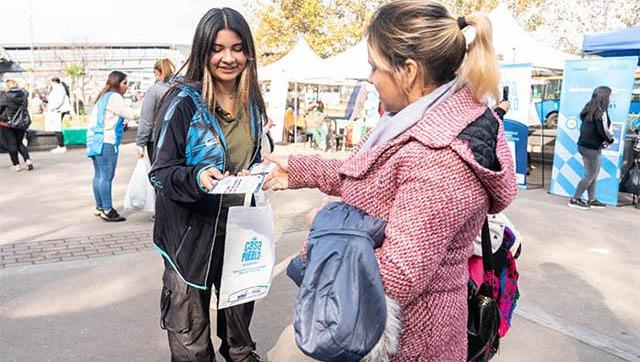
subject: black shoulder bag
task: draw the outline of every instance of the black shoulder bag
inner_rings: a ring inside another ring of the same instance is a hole
[[[28,111],[26,107],[21,106],[7,123],[8,127],[17,129],[24,130],[28,129],[31,123],[31,119]]]

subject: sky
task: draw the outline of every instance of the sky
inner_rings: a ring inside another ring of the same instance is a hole
[[[231,7],[243,13],[241,0],[74,0],[15,0],[2,2],[2,26],[0,30],[0,46],[11,44],[30,44],[30,2],[33,13],[33,33],[34,43],[82,43],[86,42],[101,43],[156,43],[189,44],[199,20],[206,11],[214,7]]]

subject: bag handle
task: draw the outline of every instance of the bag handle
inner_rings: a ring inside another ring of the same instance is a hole
[[[486,217],[482,227],[481,236],[482,254],[483,266],[484,272],[493,272],[494,266],[494,261],[492,249],[491,240],[488,222],[488,218]]]

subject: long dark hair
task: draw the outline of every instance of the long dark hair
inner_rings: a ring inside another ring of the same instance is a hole
[[[70,97],[70,91],[69,87],[66,83],[62,81],[57,77],[54,77],[50,80],[58,84],[61,84],[63,87],[67,96]]]
[[[99,94],[96,100],[99,100],[106,92],[112,91],[121,94],[120,83],[128,77],[125,73],[118,71],[112,71],[108,76],[107,80],[105,85]]]
[[[606,112],[609,106],[609,99],[612,92],[611,88],[604,86],[600,86],[595,88],[592,95],[591,100],[587,102],[580,114],[581,121],[592,121],[596,119],[601,120],[602,114],[604,112]]]
[[[196,29],[193,39],[191,51],[187,63],[186,81],[202,83],[203,101],[211,110],[215,109],[216,102],[214,80],[209,66],[211,57],[214,51],[215,40],[219,31],[225,29],[234,31],[241,38],[243,51],[247,58],[247,64],[237,80],[237,92],[238,108],[241,116],[248,116],[251,112],[252,103],[257,111],[263,118],[263,123],[267,121],[264,102],[257,79],[257,58],[252,34],[249,25],[243,16],[235,10],[225,7],[211,9],[201,19]]]

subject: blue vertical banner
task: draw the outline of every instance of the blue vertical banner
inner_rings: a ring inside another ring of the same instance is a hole
[[[599,86],[609,86],[612,90],[612,97],[608,112],[613,124],[615,143],[602,151],[601,168],[596,185],[596,198],[607,204],[618,205],[618,193],[623,155],[627,116],[630,105],[635,72],[638,62],[638,57],[620,57],[582,60],[567,60],[563,77],[558,125],[550,190],[553,194],[572,197],[575,192],[577,185],[584,174],[582,158],[578,151],[577,143],[580,133],[581,121],[579,115],[585,104],[590,100],[594,89]]]
[[[528,169],[527,160],[528,126],[516,121],[505,118],[504,123],[505,137],[510,148],[514,161],[516,176],[519,187],[526,188],[527,182],[526,178]]]

